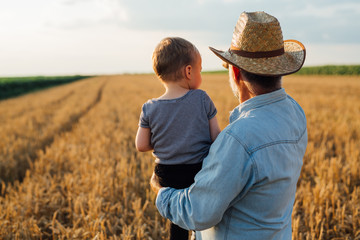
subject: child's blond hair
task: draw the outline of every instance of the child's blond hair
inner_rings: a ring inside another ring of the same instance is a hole
[[[160,42],[156,47],[154,51],[152,56],[153,68],[157,76],[163,81],[176,81],[183,77],[182,67],[193,64],[196,58],[196,53],[198,53],[198,49],[193,44],[186,40],[182,38],[178,37],[167,37],[160,41]]]

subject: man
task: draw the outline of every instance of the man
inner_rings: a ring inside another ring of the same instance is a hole
[[[293,40],[283,41],[280,25],[276,18],[264,12],[244,13],[240,17],[235,28],[230,49],[225,52],[210,48],[214,53],[229,65],[230,86],[241,104],[231,112],[230,123],[220,134],[212,145],[208,155],[203,162],[202,170],[196,175],[194,184],[185,189],[160,188],[154,176],[151,181],[152,187],[158,193],[156,204],[160,214],[183,228],[196,230],[196,239],[246,239],[250,240],[287,239],[292,239],[291,218],[297,184],[307,143],[307,131],[305,114],[300,106],[281,87],[281,76],[296,72],[302,67],[305,57],[305,48],[300,42]]]

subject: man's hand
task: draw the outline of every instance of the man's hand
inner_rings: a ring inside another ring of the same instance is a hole
[[[153,172],[150,182],[151,189],[152,189],[157,195],[159,191],[162,187],[159,182],[159,180],[157,176],[156,176],[154,172]]]

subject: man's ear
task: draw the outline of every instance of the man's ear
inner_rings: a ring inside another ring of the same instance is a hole
[[[234,79],[236,84],[239,85],[239,83],[241,76],[240,69],[239,69],[236,67],[232,65],[231,66],[231,70],[233,71],[233,75],[235,79]]]
[[[191,79],[192,75],[191,77],[192,68],[191,65],[187,65],[186,67],[185,65],[185,75],[186,79]]]

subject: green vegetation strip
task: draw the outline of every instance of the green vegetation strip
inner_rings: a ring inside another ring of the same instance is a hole
[[[39,90],[46,88],[64,84],[76,81],[82,79],[92,77],[88,76],[74,75],[76,76],[46,76],[24,77],[14,77],[0,78],[0,100],[6,99],[8,98],[17,96],[34,91]]]
[[[360,75],[360,65],[325,65],[327,66],[308,67],[304,67],[298,72],[295,74],[304,75]]]
[[[360,65],[327,65],[323,66],[305,67],[304,67],[300,69],[301,70],[295,74],[300,75],[360,75]],[[224,74],[228,72],[227,70],[220,70],[218,71],[210,71],[202,72],[205,74]]]

